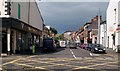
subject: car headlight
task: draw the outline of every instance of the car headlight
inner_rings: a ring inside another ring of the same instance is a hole
[[[107,50],[105,48],[102,50]]]
[[[98,48],[95,48],[95,50],[98,50]]]

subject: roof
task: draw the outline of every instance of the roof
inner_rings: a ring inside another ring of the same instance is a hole
[[[72,31],[65,31],[64,33],[70,32],[74,32]]]
[[[87,30],[85,30],[80,34],[84,37],[87,37]]]
[[[92,23],[90,22],[86,22],[88,23],[84,24],[84,26]]]
[[[92,24],[91,23],[88,27],[88,29],[98,29],[98,21],[93,21]]]
[[[84,28],[85,27],[80,27],[79,30],[83,30]]]
[[[91,31],[93,35],[98,35],[98,30],[93,30]]]

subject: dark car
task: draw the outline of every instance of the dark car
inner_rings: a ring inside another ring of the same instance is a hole
[[[69,45],[70,48],[75,48],[76,50],[77,47],[75,42],[70,42]]]
[[[99,52],[100,53],[106,53],[106,49],[100,44],[98,44],[94,45],[94,46],[91,50],[91,52],[95,53]]]
[[[55,42],[53,38],[47,38],[43,39],[43,50],[55,51],[56,49],[56,47]]]
[[[95,46],[92,44],[88,43],[87,45],[86,43],[85,49],[91,51],[91,49]]]

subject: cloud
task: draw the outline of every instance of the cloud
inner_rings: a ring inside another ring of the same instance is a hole
[[[87,22],[88,22],[94,17],[97,15],[99,9],[100,7],[103,17],[104,21],[105,19],[106,11],[108,3],[106,2],[92,2],[94,3],[90,2],[42,2],[38,3],[40,9],[46,25],[49,25],[57,29],[59,33],[62,33],[66,31],[67,30],[73,30],[73,31],[77,30]]]

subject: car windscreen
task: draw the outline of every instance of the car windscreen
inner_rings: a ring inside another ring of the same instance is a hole
[[[100,44],[95,45],[98,47],[101,47]]]

